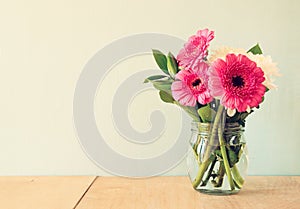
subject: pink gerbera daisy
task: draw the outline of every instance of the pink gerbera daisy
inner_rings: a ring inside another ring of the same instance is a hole
[[[178,101],[181,105],[188,106],[195,106],[197,100],[201,104],[206,104],[213,100],[208,89],[208,67],[207,63],[201,62],[198,66],[191,69],[178,71],[180,72],[176,74],[176,81],[173,82],[171,87],[173,98]]]
[[[217,60],[213,62],[210,71],[210,76],[209,85],[212,96],[219,98],[222,105],[228,109],[227,113],[231,116],[235,115],[236,110],[239,112],[250,111],[250,108],[257,107],[261,102],[265,92],[265,87],[262,83],[265,81],[263,70],[259,67],[257,67],[256,63],[250,60],[247,56],[243,55],[228,54],[225,61],[221,59],[217,59]]]
[[[191,69],[198,65],[207,55],[208,54],[207,49],[209,45],[209,43],[214,37],[214,32],[207,29],[203,29],[205,30],[199,30],[196,35],[191,36],[188,41],[184,46],[184,48],[180,50],[179,54],[177,55],[177,59],[179,63],[179,67],[180,66],[184,68],[188,68]]]

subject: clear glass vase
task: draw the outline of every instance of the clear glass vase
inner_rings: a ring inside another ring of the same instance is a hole
[[[248,166],[248,162],[246,142],[244,136],[244,128],[238,123],[228,123],[224,122],[223,124],[192,122],[191,130],[192,132],[189,144],[189,149],[187,157],[187,161],[188,173],[194,189],[200,192],[209,194],[222,195],[234,194],[240,191],[243,185],[245,176],[246,176]]]

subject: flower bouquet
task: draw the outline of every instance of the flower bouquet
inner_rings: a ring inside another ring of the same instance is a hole
[[[264,99],[266,92],[277,87],[273,84],[273,76],[279,75],[276,65],[269,56],[263,56],[261,47],[257,44],[248,50],[224,47],[214,50],[209,55],[208,50],[210,41],[214,39],[214,32],[206,29],[198,31],[195,35],[190,37],[176,57],[170,51],[166,56],[158,50],[152,50],[156,62],[165,75],[149,76],[144,83],[151,82],[158,91],[162,101],[178,105],[192,118],[192,134],[187,158],[189,175],[193,186],[196,190],[207,193],[222,194],[230,194],[238,192],[242,187],[247,168],[247,153],[246,144],[243,133],[245,125],[245,120],[249,114],[253,113],[255,108],[259,108]]]

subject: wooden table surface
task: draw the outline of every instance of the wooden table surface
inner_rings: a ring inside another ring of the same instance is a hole
[[[114,177],[97,177],[93,176],[69,177],[56,177],[0,177],[0,208],[3,209],[170,209],[251,209],[300,209],[300,176],[288,176],[284,177],[266,176],[251,176],[247,177],[245,185],[241,192],[237,195],[225,196],[216,196],[201,194],[195,191],[190,184],[188,177],[184,176],[178,177],[158,177],[137,179]]]

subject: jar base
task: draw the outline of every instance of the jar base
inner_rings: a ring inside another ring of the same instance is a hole
[[[232,195],[239,193],[240,190],[222,190],[214,189],[216,190],[204,189],[194,189],[197,191],[204,194],[213,195],[217,195],[221,196]]]

